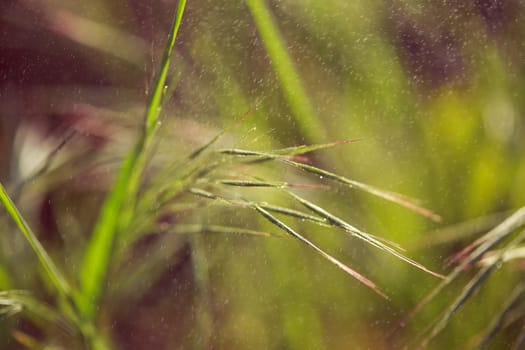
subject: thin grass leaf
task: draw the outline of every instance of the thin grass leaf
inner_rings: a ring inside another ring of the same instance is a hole
[[[162,232],[168,234],[170,233],[177,234],[235,234],[269,237],[283,237],[282,235],[268,232],[260,231],[237,227],[218,225],[187,224],[177,224],[171,228]]]
[[[316,245],[298,233],[281,221],[272,215],[267,211],[261,207],[255,204],[254,209],[256,210],[265,218],[270,222],[276,226],[300,241],[318,253],[323,257],[350,275],[382,297],[388,300],[388,297],[371,281],[335,258],[324,251]]]
[[[507,211],[479,217],[456,224],[454,224],[428,232],[424,235],[412,245],[413,249],[418,249],[456,242],[471,237],[485,233],[498,224],[506,217],[512,213]]]
[[[307,140],[314,143],[326,139],[325,129],[321,121],[313,108],[290,56],[287,51],[285,43],[280,33],[276,23],[264,0],[248,0],[246,3],[250,11],[274,69],[279,79],[286,99],[300,130]]]
[[[186,67],[183,60],[181,60],[169,80],[163,93],[162,104],[164,108],[164,106],[172,95],[174,94],[175,90],[179,83],[183,75],[183,73]]]
[[[324,149],[355,142],[363,141],[363,138],[357,138],[353,139],[342,140],[334,142],[321,144],[305,145],[284,148],[261,152],[237,149],[222,149],[217,152],[229,155],[246,156],[265,157],[269,159],[273,159],[277,156],[288,156],[301,155]]]
[[[517,229],[525,224],[525,207],[522,207],[489,232],[486,236],[490,237],[482,244],[461,260],[459,265],[455,267],[453,271],[447,275],[445,279],[428,294],[424,299],[420,301],[412,311],[407,314],[399,324],[397,328],[402,328],[426,305],[446,287],[450,284],[469,266],[470,266],[480,259],[484,254],[498,244]]]
[[[274,159],[308,172],[320,177],[329,179],[345,185],[351,188],[355,188],[371,194],[404,207],[432,220],[438,222],[442,220],[440,216],[425,208],[419,205],[417,200],[394,192],[382,190],[382,189],[353,180],[347,178],[311,165],[306,164],[294,161],[290,159],[286,156],[274,153],[259,152],[239,149],[225,149],[220,152],[224,154],[242,157],[257,157],[270,160]]]
[[[447,309],[436,323],[432,327],[430,334],[424,338],[418,347],[418,349],[422,349],[426,348],[429,342],[444,329],[453,316],[459,309],[483,284],[497,266],[496,264],[485,267],[479,271],[463,289],[461,293],[458,297]]]
[[[301,155],[328,148],[334,147],[351,143],[359,142],[364,140],[364,138],[357,138],[353,139],[349,139],[343,140],[327,143],[322,144],[304,145],[289,147],[281,149],[274,150],[266,153],[272,153],[280,155],[288,156]]]
[[[123,161],[113,188],[106,198],[99,217],[97,221],[83,261],[81,266],[80,279],[81,290],[77,300],[78,306],[85,318],[89,319],[93,318],[104,287],[114,245],[119,228],[126,227],[133,216],[133,203],[139,186],[141,175],[146,163],[151,144],[159,126],[160,114],[164,88],[170,63],[171,56],[186,4],[186,0],[180,0],[169,36],[161,65],[146,113],[143,133],[134,148]]]
[[[231,149],[221,149],[217,151],[219,153],[236,156],[263,157],[271,159],[275,159],[281,156],[270,153],[254,151],[249,150],[239,149],[229,148]]]
[[[257,205],[261,207],[266,210],[296,218],[301,220],[310,221],[318,225],[326,227],[331,227],[327,223],[326,219],[315,216],[296,210],[284,207],[273,205],[266,203],[257,202],[253,202],[245,200],[239,200],[229,199],[198,188],[192,188],[188,191],[195,195],[209,199],[216,200],[220,203],[231,206],[236,206],[244,208],[249,208]]]
[[[505,248],[498,253],[496,258],[493,263],[482,268],[470,282],[465,286],[460,294],[452,304],[445,311],[432,328],[430,333],[421,343],[419,348],[421,349],[425,348],[432,339],[443,330],[454,315],[464,304],[483,284],[494,270],[498,267],[505,252],[514,249],[525,237],[525,230],[522,230]]]
[[[295,162],[281,157],[279,160],[285,163],[301,169],[305,171],[319,176],[322,178],[330,179],[348,186],[351,188],[355,188],[402,206],[434,221],[438,222],[442,220],[440,216],[425,208],[418,205],[416,200],[400,194],[393,192],[382,190],[373,186],[362,183],[313,166],[302,163]]]
[[[506,262],[517,259],[525,259],[525,247],[521,246],[511,250],[506,251],[501,258],[502,262]],[[497,257],[499,251],[488,252],[479,262],[479,265],[484,266],[489,265],[493,263]]]
[[[286,192],[300,203],[318,215],[326,219],[330,223],[334,225],[372,245],[400,259],[421,270],[439,278],[446,278],[442,275],[434,272],[417,262],[405,256],[391,247],[378,240],[373,236],[365,232],[360,230],[341,219],[309,201],[291,192]]]
[[[62,274],[58,269],[25,220],[8,195],[3,185],[0,182],[0,200],[9,214],[24,236],[37,256],[48,277],[58,293],[60,295],[68,300],[72,300],[71,288],[69,284]]]
[[[525,224],[525,207],[519,210],[514,214],[503,222],[510,228],[503,227],[498,230],[496,228],[490,231],[463,249],[458,253],[448,259],[447,264],[450,265],[459,262],[474,251],[478,247],[483,244],[487,242],[499,242],[500,240],[505,238],[506,234],[511,233],[514,226],[514,230],[515,229]],[[501,232],[503,229],[503,233]]]
[[[508,299],[497,316],[493,320],[490,326],[483,337],[478,347],[480,349],[486,349],[489,345],[490,342],[503,326],[506,321],[509,314],[517,305],[518,303],[522,301],[522,296],[525,291],[525,283],[522,283],[515,287]]]
[[[56,310],[48,305],[37,300],[27,291],[18,290],[0,291],[0,315],[8,317],[12,316],[17,313],[24,312],[24,311],[41,319],[54,324],[69,335],[75,334],[75,325],[65,318]]]
[[[32,182],[33,180],[46,173],[46,172],[51,166],[54,160],[57,155],[76,134],[77,132],[74,130],[66,134],[62,141],[53,149],[51,151],[47,156],[40,168],[36,170],[33,174],[22,180],[16,187],[14,191],[13,197],[16,201],[19,197],[22,191],[26,184]]]
[[[311,215],[300,211],[284,207],[277,206],[268,204],[263,204],[259,203],[258,205],[267,210],[273,212],[278,213],[292,217],[302,220],[310,221],[318,225],[325,227],[332,227],[328,224],[326,219],[316,216]]]
[[[328,187],[323,185],[309,184],[298,184],[279,181],[265,181],[243,180],[216,180],[217,183],[224,185],[242,187],[259,187],[276,188],[280,189],[285,188],[293,188],[316,189],[325,189]]]

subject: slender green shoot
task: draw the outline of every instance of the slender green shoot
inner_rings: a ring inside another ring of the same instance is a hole
[[[492,264],[485,266],[479,270],[475,277],[464,287],[460,294],[436,322],[428,336],[421,342],[420,347],[421,349],[425,348],[432,339],[443,330],[457,311],[473,296],[476,291],[480,289],[483,284],[495,269],[500,265],[502,258],[506,251],[511,250],[525,238],[525,229],[518,236],[514,238],[512,242],[506,246],[503,250],[499,252],[497,257]]]
[[[255,23],[274,69],[278,77],[286,99],[292,113],[302,133],[309,142],[316,143],[320,142],[326,138],[325,128],[321,121],[316,114],[315,110],[308,97],[299,75],[289,54],[286,49],[286,44],[280,33],[276,23],[264,0],[247,0],[247,5],[254,19]]]
[[[373,236],[357,228],[322,208],[289,191],[286,192],[296,200],[319,216],[325,218],[330,223],[342,229],[346,232],[348,232],[367,243],[404,261],[415,267],[436,277],[443,279],[446,277],[429,269],[417,262],[405,256],[391,247],[378,240]]]
[[[417,204],[417,200],[408,197],[395,192],[387,191],[378,188],[358,181],[349,179],[345,177],[314,166],[294,161],[287,155],[278,154],[272,151],[266,152],[261,152],[233,149],[221,150],[222,153],[239,157],[253,157],[265,159],[274,159],[320,177],[332,180],[347,186],[351,188],[355,188],[384,199],[409,209],[418,214],[438,222],[441,221],[441,217],[429,210]]]
[[[330,262],[350,275],[382,297],[388,300],[388,298],[373,282],[349,267],[338,260],[301,235],[277,218],[261,207],[256,205],[254,208],[258,212],[265,218],[274,225],[292,236],[315,251]]]
[[[504,325],[508,318],[510,313],[514,310],[523,299],[523,296],[525,292],[525,283],[522,282],[514,288],[498,315],[493,319],[490,326],[483,337],[483,338],[479,344],[478,348],[482,350],[488,348],[490,342]]]
[[[249,180],[216,180],[216,183],[229,186],[246,187],[274,188],[278,189],[289,188],[317,189],[326,189],[329,187],[325,185],[312,184],[290,183],[282,181],[271,181]]]
[[[21,231],[33,250],[36,254],[49,279],[59,295],[69,300],[72,300],[72,290],[69,284],[52,260],[31,229],[7,193],[3,185],[0,182],[0,200],[11,217]]]
[[[192,235],[197,234],[233,234],[248,235],[266,237],[283,237],[282,235],[263,231],[247,229],[246,228],[229,226],[219,225],[188,224],[178,224],[165,231],[165,233],[170,234],[188,234]]]
[[[435,323],[430,332],[420,344],[420,348],[424,348],[437,334],[443,330],[453,316],[459,309],[482,285],[494,270],[500,265],[505,254],[513,249],[525,239],[525,230],[522,230],[512,241],[496,254],[491,264],[482,267],[476,276],[463,288],[462,292]],[[464,262],[459,266],[462,266],[461,270],[455,270],[429,295],[434,296],[436,289],[440,288],[449,283],[458,276],[460,271],[464,270],[467,265],[463,267]],[[478,260],[482,254],[479,250],[483,249],[485,252],[493,246],[483,245],[476,250],[467,260],[471,263]],[[516,214],[508,219],[512,223],[516,218]],[[508,227],[509,221],[505,221],[501,226]],[[416,307],[416,311],[421,307],[421,304]],[[506,232],[506,236],[512,233],[513,229],[511,232]],[[425,302],[429,301],[427,295]],[[494,240],[495,234],[491,234]]]
[[[21,312],[26,312],[32,316],[34,316],[56,325],[66,333],[70,335],[75,334],[76,330],[75,325],[73,324],[54,308],[35,299],[29,292],[21,290],[9,290],[0,292],[0,317],[8,317]]]
[[[426,297],[421,300],[411,312],[406,315],[404,319],[400,322],[399,327],[404,327],[410,319],[411,319],[426,305],[432,300],[444,289],[459,277],[466,269],[481,259],[483,255],[510,235],[517,229],[525,225],[525,207],[522,207],[506,219],[500,224],[486,234],[489,238],[487,239],[475,249],[464,257],[456,267],[447,275],[445,279],[440,282]],[[504,254],[508,251],[505,249],[501,254]]]
[[[143,132],[135,146],[124,160],[119,171],[115,184],[107,197],[97,221],[83,261],[81,266],[80,279],[81,290],[77,300],[78,305],[85,318],[92,319],[95,315],[98,303],[103,291],[115,241],[119,230],[127,227],[133,216],[133,202],[128,202],[136,197],[142,172],[146,164],[149,152],[154,138],[160,125],[160,116],[162,101],[172,53],[186,4],[186,0],[180,0],[164,53],[162,62],[146,112]]]
[[[359,142],[365,139],[361,138],[356,138],[352,139],[343,140],[327,143],[307,145],[303,145],[295,146],[263,152],[231,148],[229,149],[219,149],[218,152],[223,154],[245,156],[265,157],[265,154],[271,154],[268,159],[272,159],[276,158],[272,155],[287,156],[300,155],[320,150],[350,143]]]
[[[228,204],[238,205],[242,207],[254,209],[266,219],[289,235],[305,244],[335,265],[383,297],[387,298],[385,294],[371,281],[335,258],[324,251],[316,245],[295,231],[270,213],[271,210],[279,207],[266,205],[262,203],[260,204],[245,200],[240,201],[227,199],[221,196],[196,188],[192,188],[189,192],[196,195]],[[289,210],[279,210],[276,211],[282,214],[289,214],[294,217],[300,212],[288,209]]]
[[[250,208],[256,205],[261,207],[266,210],[302,220],[309,221],[321,226],[327,227],[331,227],[325,219],[296,210],[284,207],[273,205],[267,203],[255,202],[244,200],[239,200],[227,198],[198,188],[192,188],[188,191],[195,195],[209,199],[216,200],[217,203],[226,205],[227,206],[234,206],[242,208]]]

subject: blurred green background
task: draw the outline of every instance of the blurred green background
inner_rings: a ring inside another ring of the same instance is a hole
[[[201,145],[248,110],[250,114],[222,138],[223,145],[261,150],[355,138],[364,140],[318,152],[313,159],[327,169],[359,181],[421,199],[421,204],[443,216],[438,224],[394,204],[343,188],[303,192],[306,196],[367,231],[400,243],[411,257],[444,274],[444,260],[504,218],[504,214],[525,204],[525,5],[520,0],[430,1],[392,0],[339,0],[221,1],[189,0],[177,44],[173,67],[174,94],[163,114],[162,137],[152,168],[160,170]],[[151,259],[160,263],[152,281],[126,284],[126,265],[113,271],[99,323],[118,349],[386,349],[410,347],[461,284],[444,293],[403,329],[394,331],[398,323],[438,281],[426,274],[338,232],[316,228],[299,222],[294,227],[331,253],[377,282],[392,300],[384,300],[293,240],[226,235],[206,235],[178,238],[131,257],[128,265]],[[118,161],[134,142],[176,5],[176,1],[102,0],[3,0],[0,5],[0,178],[13,192],[73,130],[76,136],[63,147],[46,173],[25,184],[16,202],[56,261],[72,278]],[[429,348],[471,348],[523,271],[518,265],[499,270]],[[28,289],[44,300],[52,300],[31,250],[2,213],[0,289]],[[15,315],[1,320],[0,349],[25,348],[12,336],[15,331],[58,345],[64,335],[41,322]],[[194,211],[194,220],[209,222],[239,222],[249,228],[271,229],[250,212]],[[261,170],[271,180],[293,177],[290,169],[280,168]],[[506,349],[509,337],[520,329],[509,328],[493,342],[493,349]],[[443,229],[479,218],[466,228]],[[271,202],[273,194],[256,193]]]

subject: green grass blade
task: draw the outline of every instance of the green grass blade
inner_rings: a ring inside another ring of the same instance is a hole
[[[505,248],[498,252],[491,264],[483,267],[477,274],[463,289],[459,295],[438,320],[432,328],[430,333],[422,342],[420,346],[421,349],[425,348],[430,341],[445,328],[448,323],[457,312],[464,304],[476,291],[480,289],[483,284],[491,274],[500,264],[505,253],[513,249],[525,239],[525,230],[522,230]]]
[[[13,197],[16,201],[19,197],[22,191],[26,184],[30,183],[34,180],[46,173],[50,168],[55,158],[59,153],[74,136],[78,133],[74,130],[69,132],[59,144],[48,154],[40,167],[34,172],[26,178],[21,181],[16,187]]]
[[[280,155],[288,155],[286,156],[300,155],[324,149],[347,144],[352,143],[359,142],[365,139],[361,138],[357,138],[355,139],[350,139],[321,144],[305,145],[284,148],[275,150],[268,153],[274,153]]]
[[[358,189],[402,206],[415,212],[423,216],[431,219],[435,221],[441,221],[441,217],[431,211],[416,204],[416,200],[407,197],[400,194],[388,191],[382,190],[373,186],[362,183],[336,174],[307,164],[297,162],[282,158],[281,157],[280,161],[321,177],[333,180],[353,188]]]
[[[332,226],[328,224],[326,219],[316,216],[311,215],[300,211],[284,207],[266,204],[258,204],[263,208],[269,211],[282,214],[302,220],[310,221],[318,225],[325,227],[329,227]]]
[[[425,337],[423,341],[419,345],[418,349],[425,349],[431,340],[444,329],[453,316],[459,309],[483,284],[497,266],[493,264],[492,266],[488,266],[480,270],[476,275],[463,289],[461,293],[443,314],[433,327],[429,335]]]
[[[167,98],[163,93],[165,86],[173,50],[184,12],[186,4],[186,0],[179,0],[178,6],[174,20],[168,37],[168,41],[164,51],[164,54],[162,62],[154,87],[148,107],[146,115],[146,136],[153,137],[153,131],[157,129],[160,113],[160,109],[163,98]]]
[[[514,288],[501,310],[491,323],[482,340],[479,344],[479,349],[482,350],[488,347],[490,342],[504,325],[509,315],[523,299],[523,295],[525,292],[525,283],[521,283]]]
[[[256,210],[265,218],[274,225],[281,229],[312,249],[336,266],[356,279],[379,295],[388,300],[388,298],[373,282],[341,262],[298,233],[264,209],[262,207],[255,205],[254,208]]]
[[[463,249],[458,253],[447,259],[447,265],[449,265],[460,262],[466,258],[470,255],[472,255],[476,248],[487,242],[495,242],[495,244],[512,232],[516,228],[520,226],[525,225],[525,207],[519,210],[503,222],[503,223],[476,240],[472,243]],[[492,245],[488,248],[492,247]]]
[[[301,131],[308,141],[315,143],[326,139],[324,126],[316,114],[290,56],[287,51],[284,41],[280,34],[274,19],[271,14],[264,0],[247,0],[247,5],[252,15],[265,47],[281,84],[285,97]]]
[[[20,312],[26,311],[30,314],[56,325],[65,332],[70,335],[74,335],[76,330],[74,324],[60,314],[57,310],[50,306],[37,300],[28,292],[20,290],[8,290],[0,292],[0,316],[10,316]]]
[[[308,145],[303,145],[284,148],[267,151],[262,152],[238,149],[221,149],[217,152],[230,155],[246,156],[267,157],[270,155],[272,159],[276,156],[287,156],[300,155],[313,152],[315,151],[333,147],[350,143],[362,141],[362,138],[358,138],[356,139],[351,139],[338,141],[329,143]]]
[[[420,310],[432,300],[445,288],[455,280],[465,269],[473,264],[481,258],[486,252],[499,243],[505,238],[519,228],[525,225],[525,207],[522,207],[506,219],[487,234],[490,238],[461,260],[459,265],[455,267],[453,271],[447,275],[445,279],[440,282],[428,295],[419,302],[413,310],[408,313],[400,323],[398,327],[401,328],[405,326],[409,320],[413,318]]]
[[[253,207],[256,205],[266,210],[295,218],[312,222],[318,225],[326,227],[331,227],[327,223],[326,219],[315,216],[296,210],[284,207],[273,205],[266,203],[253,202],[245,200],[241,201],[226,198],[201,189],[196,188],[192,188],[188,191],[195,195],[209,199],[216,200],[220,203],[225,205],[243,207],[241,208]]]
[[[118,176],[112,189],[105,201],[95,227],[81,266],[80,277],[80,294],[77,300],[80,311],[88,318],[92,318],[95,312],[96,306],[102,292],[113,249],[120,220],[119,216],[123,207],[128,194],[128,186],[140,155],[135,151],[128,155],[121,166]]]
[[[246,187],[251,187],[274,188],[278,189],[287,188],[293,188],[316,189],[325,189],[329,188],[325,185],[311,184],[303,184],[291,183],[280,181],[272,181],[250,180],[216,180],[216,182],[220,184],[229,186]]]
[[[105,201],[96,224],[83,261],[81,266],[80,279],[81,290],[77,299],[78,307],[86,318],[90,319],[94,317],[97,305],[103,291],[114,245],[119,228],[126,227],[133,215],[133,205],[135,196],[138,190],[141,175],[146,163],[151,144],[159,126],[160,114],[164,88],[170,63],[171,56],[179,28],[181,23],[186,1],[180,0],[169,36],[162,62],[146,113],[143,133],[135,146],[124,160],[119,171],[115,184]]]
[[[347,178],[317,167],[291,160],[288,155],[275,153],[274,151],[266,152],[261,152],[238,149],[226,149],[219,151],[224,154],[241,157],[255,157],[264,160],[270,160],[274,159],[295,167],[320,177],[332,180],[352,188],[358,189],[389,201],[402,206],[430,219],[438,222],[441,221],[441,217],[429,210],[417,204],[417,200],[408,197],[394,192],[382,190],[382,189],[353,180]],[[296,155],[301,153],[296,153]]]
[[[373,236],[353,226],[345,221],[307,200],[290,192],[286,192],[307,208],[334,225],[344,230],[361,239],[367,243],[404,261],[415,267],[436,277],[441,278],[445,278],[444,276],[432,271],[419,263],[405,256],[391,247],[380,241]]]
[[[8,195],[3,185],[0,182],[0,200],[9,214],[24,236],[37,256],[48,277],[58,293],[62,296],[70,300],[72,296],[71,291],[71,287],[56,266],[29,226]]]
[[[248,229],[240,227],[227,226],[221,225],[213,225],[191,224],[177,224],[172,228],[165,231],[168,235],[169,233],[178,234],[234,234],[249,235],[267,237],[283,237],[282,235],[273,233],[255,230]]]

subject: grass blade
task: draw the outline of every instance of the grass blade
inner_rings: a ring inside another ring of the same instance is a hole
[[[369,234],[360,230],[341,219],[318,206],[290,192],[286,192],[307,208],[311,210],[318,215],[326,219],[330,223],[350,233],[368,243],[402,260],[419,269],[439,278],[444,278],[444,276],[430,270],[419,263],[405,256],[391,247],[385,244]]]
[[[322,144],[304,145],[297,146],[280,149],[275,150],[271,152],[276,154],[289,156],[300,155],[324,149],[347,144],[352,143],[359,142],[364,140],[364,138],[356,138],[354,139],[349,139],[343,140],[327,143]]]
[[[467,300],[480,288],[485,280],[489,277],[491,273],[497,266],[495,265],[491,265],[480,270],[476,275],[463,289],[461,293],[452,304],[451,304],[432,328],[430,333],[420,344],[418,349],[424,349],[432,339],[444,329],[452,317]]]
[[[0,292],[0,316],[6,316],[8,317],[20,312],[26,311],[30,314],[59,326],[58,327],[62,330],[70,335],[75,334],[75,327],[70,321],[65,318],[55,309],[33,298],[30,293],[20,290],[9,290]]]
[[[446,287],[450,284],[469,266],[470,266],[477,261],[490,249],[499,243],[505,238],[517,229],[525,224],[525,207],[522,207],[489,232],[485,235],[491,238],[486,240],[480,246],[461,260],[459,265],[455,267],[453,271],[424,298],[418,303],[414,309],[407,314],[399,324],[397,328],[403,328],[414,316]]]
[[[328,225],[326,219],[315,216],[296,210],[284,207],[269,204],[265,203],[253,202],[245,200],[239,201],[240,200],[229,199],[198,188],[192,188],[188,191],[195,195],[209,199],[216,200],[220,203],[225,204],[231,206],[236,206],[244,208],[255,207],[253,206],[257,205],[266,210],[277,213],[285,215],[302,220],[310,221],[321,226],[328,227],[331,225]]]
[[[429,210],[418,205],[415,200],[394,192],[382,190],[376,187],[359,182],[313,166],[289,160],[290,159],[279,158],[280,161],[321,177],[330,179],[348,186],[351,188],[355,188],[371,194],[402,206],[432,220],[437,222],[441,221],[441,217]]]
[[[326,185],[308,184],[301,184],[291,183],[280,181],[270,181],[248,180],[217,180],[218,183],[224,185],[242,187],[261,187],[282,189],[283,188],[293,188],[316,189],[326,189],[327,187]]]
[[[190,189],[190,193],[206,198],[240,206],[248,208],[252,208],[259,212],[264,217],[279,228],[308,246],[335,265],[383,297],[388,299],[386,295],[371,281],[324,251],[316,245],[298,233],[268,212],[270,211],[274,211],[294,217],[312,217],[307,215],[304,215],[300,212],[286,208],[246,201],[233,201],[201,189],[193,188]],[[319,220],[315,217],[317,219],[311,220],[315,222]]]
[[[263,152],[253,151],[238,149],[222,149],[217,152],[230,155],[246,156],[267,157],[270,159],[276,158],[278,156],[289,156],[300,155],[312,152],[319,150],[333,147],[350,143],[362,141],[362,138],[357,138],[355,139],[350,139],[333,142],[329,143],[309,145],[303,145],[272,150]]]
[[[72,296],[71,291],[71,287],[56,266],[29,226],[8,195],[3,185],[0,182],[0,200],[9,214],[24,236],[37,256],[48,277],[58,293],[70,301]]]
[[[497,254],[492,264],[483,267],[477,274],[463,289],[461,293],[451,305],[447,309],[433,327],[429,335],[424,339],[420,345],[421,349],[425,348],[430,341],[445,328],[448,323],[454,315],[464,304],[482,285],[487,279],[493,271],[497,268],[506,252],[515,248],[525,237],[525,230],[522,230],[506,247]]]
[[[278,234],[267,232],[248,229],[240,227],[237,227],[218,225],[186,224],[177,224],[172,228],[163,232],[166,232],[164,233],[183,234],[237,234],[258,236],[269,237],[284,237]]]
[[[81,266],[80,279],[81,291],[77,299],[78,307],[87,319],[92,319],[103,290],[110,261],[118,230],[128,224],[133,215],[133,205],[128,201],[133,201],[138,190],[141,175],[146,163],[151,144],[159,126],[160,114],[164,88],[166,82],[171,56],[186,4],[186,0],[180,0],[167,43],[161,65],[146,113],[143,133],[135,146],[124,160],[119,171],[114,187],[108,195],[101,210],[100,216],[96,224],[83,261]]]
[[[265,0],[248,0],[246,3],[251,13],[271,61],[271,63],[276,72],[284,92],[285,97],[292,113],[304,137],[311,142],[319,142],[325,138],[325,129],[321,121],[316,114],[312,106],[291,58],[287,52],[284,40],[280,34],[275,21],[265,3]]]
[[[486,349],[490,342],[503,326],[509,314],[517,305],[522,300],[522,296],[525,291],[525,283],[522,283],[515,287],[508,300],[502,308],[500,313],[498,315],[492,322],[489,328],[479,345],[478,349]]]
[[[25,185],[31,182],[47,172],[50,168],[56,156],[77,133],[77,132],[73,130],[68,133],[63,139],[46,157],[41,166],[30,175],[17,184],[13,197],[16,201],[19,197]]]
[[[324,251],[316,245],[298,233],[281,221],[272,215],[267,211],[261,207],[255,204],[254,209],[256,210],[265,218],[270,222],[276,226],[300,241],[318,253],[323,257],[350,275],[382,297],[388,300],[388,297],[371,281],[335,258]]]
[[[417,204],[417,200],[408,197],[395,192],[387,191],[353,180],[347,178],[317,167],[291,160],[288,156],[275,153],[270,153],[253,151],[238,149],[225,149],[220,151],[225,154],[242,157],[255,157],[268,160],[275,159],[284,163],[295,167],[320,177],[329,179],[347,186],[351,188],[355,188],[402,206],[434,221],[438,222],[442,220],[440,216],[425,208]]]

